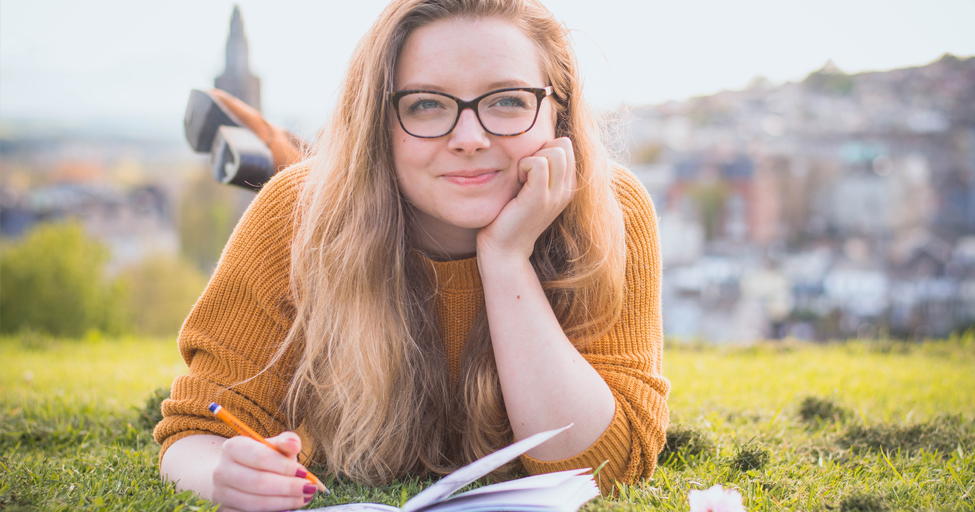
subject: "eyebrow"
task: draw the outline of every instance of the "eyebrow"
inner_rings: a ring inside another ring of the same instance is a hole
[[[489,83],[484,92],[492,91],[497,89],[521,87],[541,87],[541,85],[532,85],[523,80],[517,79],[508,79]],[[397,90],[426,90],[442,92],[447,92],[443,86],[430,83],[408,83],[407,85]]]

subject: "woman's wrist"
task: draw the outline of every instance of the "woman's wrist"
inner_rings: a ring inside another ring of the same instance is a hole
[[[176,441],[166,450],[160,462],[160,472],[164,479],[175,483],[177,490],[191,490],[204,499],[212,499],[213,485],[212,479],[214,469],[219,461],[222,445],[227,439],[220,436],[200,434],[185,437]]]
[[[485,247],[479,242],[477,248],[477,259],[478,269],[482,278],[482,282],[489,279],[515,274],[522,270],[529,269],[534,273],[529,259],[530,253],[526,255],[517,253],[519,252],[498,250],[490,247]]]

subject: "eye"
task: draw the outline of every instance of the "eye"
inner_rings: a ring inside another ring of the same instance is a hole
[[[521,98],[514,96],[502,96],[492,100],[490,107],[511,108],[527,108],[526,104]]]
[[[421,97],[411,102],[407,110],[410,114],[415,113],[429,112],[438,109],[443,109],[445,108],[443,103],[437,99],[430,97]]]

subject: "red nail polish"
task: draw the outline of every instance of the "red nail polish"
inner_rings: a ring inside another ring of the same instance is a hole
[[[309,495],[313,495],[317,490],[315,485],[311,484],[305,484],[303,488],[303,494]]]
[[[304,497],[304,503],[308,503],[313,499],[313,495],[309,495]]]
[[[296,477],[301,478],[305,478],[307,475],[307,471],[299,467],[296,472]]]

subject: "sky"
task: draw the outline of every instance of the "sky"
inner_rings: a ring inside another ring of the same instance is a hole
[[[776,83],[800,80],[830,59],[846,72],[882,70],[927,64],[947,52],[962,56],[975,55],[975,0],[666,0],[543,0],[546,6],[572,30],[585,80],[585,95],[599,110],[612,110],[623,104],[636,106],[741,88],[760,75]],[[25,119],[69,123],[138,121],[179,136],[186,100],[191,88],[208,88],[222,71],[233,0],[168,0],[164,2],[121,0],[3,0],[0,4],[0,122]],[[251,70],[261,78],[264,113],[272,120],[308,134],[322,124],[334,104],[337,89],[354,46],[388,1],[384,0],[240,1],[240,6],[249,43]]]

